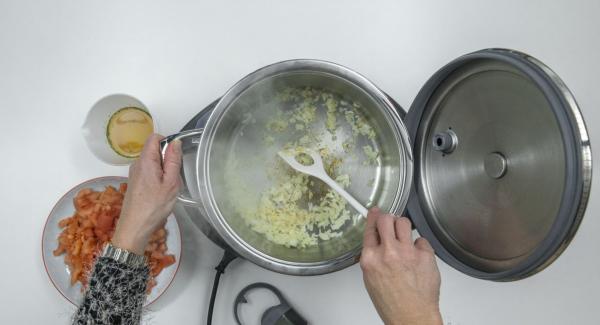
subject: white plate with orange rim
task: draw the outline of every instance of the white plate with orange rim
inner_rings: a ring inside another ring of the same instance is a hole
[[[58,246],[58,236],[62,231],[58,225],[59,221],[73,215],[75,211],[73,201],[79,191],[87,187],[100,192],[110,185],[118,189],[121,183],[127,182],[127,177],[107,176],[89,180],[77,185],[60,198],[51,211],[46,221],[42,236],[42,256],[45,268],[50,280],[59,292],[74,305],[78,305],[83,299],[82,285],[78,282],[74,285],[70,285],[70,271],[64,260],[64,255],[54,256],[53,252]],[[166,268],[155,278],[157,284],[151,291],[143,305],[148,306],[158,299],[166,290],[174,279],[180,265],[182,248],[181,231],[174,215],[169,215],[165,227],[167,231],[166,243],[168,248],[167,253],[175,255],[176,263]]]

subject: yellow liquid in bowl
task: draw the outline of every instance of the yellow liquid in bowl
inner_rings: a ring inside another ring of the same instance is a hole
[[[110,118],[107,128],[107,138],[111,148],[118,154],[130,158],[134,158],[139,156],[146,140],[154,131],[153,121],[151,115],[145,110],[135,107],[125,107],[114,113]]]

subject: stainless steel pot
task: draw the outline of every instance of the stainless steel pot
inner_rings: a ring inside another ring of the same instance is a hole
[[[408,212],[419,233],[430,241],[439,257],[457,270],[474,277],[497,281],[518,280],[543,270],[562,253],[574,236],[583,218],[591,186],[592,166],[590,142],[582,115],[571,92],[552,70],[535,58],[516,51],[501,49],[487,49],[462,56],[443,67],[431,77],[418,94],[404,120],[402,110],[380,90],[363,77],[348,69],[331,63],[309,60],[286,61],[263,68],[245,77],[198,119],[184,129],[204,128],[206,132],[197,140],[199,147],[189,144],[189,153],[184,156],[184,175],[190,198],[181,200],[186,204],[181,213],[191,218],[209,238],[223,247],[231,247],[241,256],[265,268],[282,273],[310,275],[335,271],[355,263],[360,253],[362,224],[349,231],[342,244],[349,247],[341,251],[313,252],[312,259],[301,256],[304,252],[262,246],[245,229],[233,226],[216,201],[210,167],[221,163],[211,144],[231,131],[231,120],[227,121],[227,112],[235,110],[237,100],[252,87],[270,78],[281,78],[293,84],[334,87],[337,91],[354,96],[369,104],[368,114],[377,124],[385,157],[379,170],[373,172],[379,175],[381,198],[375,203],[394,213]],[[375,192],[363,193],[363,200],[377,196]],[[197,135],[203,130],[195,130],[188,134]]]
[[[200,209],[208,221],[210,228],[218,235],[219,241],[224,243],[243,257],[267,269],[288,274],[307,275],[321,274],[335,271],[355,263],[360,252],[364,220],[345,226],[342,236],[325,241],[316,246],[301,248],[288,247],[275,244],[251,229],[232,208],[227,199],[231,190],[224,186],[227,171],[225,166],[231,159],[231,150],[246,164],[256,159],[264,151],[259,140],[264,127],[246,124],[248,113],[256,113],[258,107],[264,106],[269,96],[275,96],[274,90],[287,86],[307,86],[330,89],[354,102],[361,102],[362,113],[377,130],[377,138],[370,144],[381,152],[378,167],[372,167],[349,163],[343,166],[352,177],[352,184],[348,190],[361,201],[370,203],[397,214],[402,212],[407,204],[412,178],[412,153],[407,131],[394,105],[386,95],[369,81],[354,71],[333,63],[315,60],[293,60],[278,63],[263,68],[252,73],[233,86],[217,103],[203,129],[190,130],[167,138],[165,143],[177,138],[200,137],[195,159],[195,168],[187,168],[184,178],[190,193],[189,197],[181,197],[180,202]],[[267,182],[267,176],[262,174],[264,158],[252,167],[240,168],[234,171],[242,178],[252,181],[257,189]],[[275,152],[264,152],[269,156],[275,156]],[[336,141],[341,142],[343,134]]]

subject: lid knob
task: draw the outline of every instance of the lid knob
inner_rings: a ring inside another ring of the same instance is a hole
[[[506,159],[502,154],[497,152],[494,152],[487,155],[484,160],[484,169],[488,176],[495,179],[499,179],[505,175],[507,170],[507,163]]]

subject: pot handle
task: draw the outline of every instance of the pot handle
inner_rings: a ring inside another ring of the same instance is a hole
[[[191,130],[187,130],[176,134],[170,135],[161,140],[160,142],[161,164],[164,159],[166,151],[170,143],[175,140],[181,140],[185,138],[191,137],[198,136],[202,135],[204,129],[193,129]],[[187,206],[202,207],[202,203],[195,200],[191,198],[179,194],[177,198],[178,201]]]

